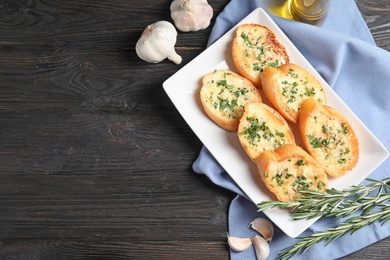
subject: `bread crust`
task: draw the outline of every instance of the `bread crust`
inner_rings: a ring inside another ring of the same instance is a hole
[[[210,119],[225,130],[233,132],[237,131],[240,118],[244,112],[244,107],[247,102],[262,102],[261,96],[258,90],[250,81],[231,71],[227,70],[216,70],[204,76],[202,82],[203,84],[200,90],[200,99],[205,112]]]
[[[286,144],[288,145],[281,146],[273,150],[265,151],[261,154],[257,161],[258,174],[265,185],[280,201],[294,201],[300,197],[299,190],[304,190],[325,191],[328,183],[328,179],[326,174],[322,167],[305,151],[299,146]]]
[[[244,111],[245,111],[240,121],[237,134],[240,142],[243,148],[252,161],[256,162],[257,159],[264,150],[271,150],[283,145],[290,144],[295,144],[295,139],[292,131],[286,120],[273,108],[263,103],[248,102],[245,106]]]
[[[261,74],[264,68],[269,66],[276,67],[289,62],[289,57],[285,48],[281,43],[277,41],[275,34],[267,27],[257,24],[243,24],[237,29],[235,38],[232,43],[232,56],[235,67],[239,74],[252,81],[255,86],[259,88],[262,88],[261,78]]]
[[[358,139],[352,127],[343,115],[333,108],[322,104],[313,99],[309,98],[302,103],[299,115],[299,128],[304,145],[309,154],[324,168],[328,175],[335,177],[339,177],[344,175],[355,167],[359,159],[359,144]]]
[[[299,111],[303,101],[308,98],[313,98],[322,104],[326,104],[326,94],[322,86],[318,80],[305,69],[293,63],[287,63],[276,68],[270,67],[266,67],[261,75],[262,87],[265,95],[275,109],[289,121],[297,125]]]

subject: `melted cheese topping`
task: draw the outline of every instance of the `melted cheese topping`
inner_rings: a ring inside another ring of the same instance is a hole
[[[322,191],[326,187],[326,183],[322,182],[323,173],[318,173],[317,167],[311,163],[306,160],[299,158],[295,158],[291,159],[287,159],[278,163],[274,163],[269,166],[268,172],[264,173],[264,177],[268,180],[270,186],[273,188],[283,189],[283,193],[280,195],[286,198],[291,201],[295,199],[298,194],[298,190],[307,190]]]
[[[243,129],[239,134],[245,138],[248,142],[250,146],[257,149],[259,153],[263,152],[265,150],[269,150],[274,149],[291,141],[285,139],[286,134],[289,130],[284,126],[267,123],[270,120],[267,120],[266,116],[255,114],[257,113],[248,113],[245,122]]]
[[[353,138],[352,134],[350,133],[346,124],[341,122],[336,118],[327,116],[318,112],[317,112],[310,116],[310,124],[311,126],[306,135],[311,146],[315,158],[321,159],[323,164],[327,165],[328,164],[340,169],[344,167],[347,162],[352,159],[351,147],[349,147],[351,139]]]
[[[278,91],[282,94],[280,96],[282,99],[283,104],[285,104],[287,113],[296,113],[300,110],[300,106],[304,100],[311,97],[318,101],[319,103],[323,104],[324,100],[325,94],[322,88],[318,90],[314,87],[310,85],[310,82],[307,77],[302,76],[297,73],[291,68],[288,73],[284,76],[278,77],[278,83],[280,83],[276,85],[281,87]]]
[[[274,43],[265,37],[268,33],[265,28],[256,27],[249,31],[242,32],[240,39],[244,44],[245,47],[243,55],[249,60],[251,60],[251,63],[246,63],[245,66],[251,70],[252,74],[261,74],[261,73],[265,67],[276,67],[286,63],[283,53],[279,53],[279,48],[275,48]]]
[[[207,84],[206,92],[205,96],[206,98],[205,102],[209,104],[209,106],[213,107],[222,117],[229,119],[238,119],[242,116],[244,109],[245,104],[250,101],[258,101],[258,97],[255,93],[256,90],[252,87],[248,87],[246,82],[242,79],[234,76],[230,73],[224,73],[223,78],[221,78],[220,73],[214,73],[207,79],[206,86]]]

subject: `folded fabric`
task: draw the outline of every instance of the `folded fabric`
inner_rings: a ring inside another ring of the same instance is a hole
[[[327,20],[321,27],[314,26],[285,19],[272,15],[275,7],[282,4],[284,0],[269,1],[265,0],[232,0],[217,18],[209,40],[210,45],[257,7],[261,7],[270,14],[273,19],[306,58],[351,109],[381,142],[390,151],[390,121],[387,117],[390,113],[390,72],[390,53],[376,46],[373,38],[356,5],[354,0],[332,1]],[[193,166],[195,172],[207,175],[214,183],[238,194],[231,204],[229,210],[229,234],[240,237],[251,237],[257,233],[247,228],[249,222],[257,217],[264,217],[263,213],[258,213],[256,205],[246,198],[245,194],[235,183],[207,150],[203,148]],[[293,259],[333,259],[341,257],[356,251],[390,235],[390,223],[382,226],[377,222],[350,235],[348,234],[325,246],[324,242],[315,245],[303,254],[296,255]],[[279,251],[299,241],[288,236],[275,226],[275,235],[271,245],[271,252],[268,259],[277,259]],[[309,235],[316,231],[324,230],[329,227],[334,227],[340,220],[326,218],[318,220],[301,235]],[[390,176],[390,160],[388,159],[370,175],[370,178],[381,179]],[[231,259],[256,259],[254,251],[250,249],[239,253],[231,251]]]

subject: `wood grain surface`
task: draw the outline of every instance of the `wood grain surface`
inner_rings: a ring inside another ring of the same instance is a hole
[[[208,0],[215,11],[211,26],[205,30],[192,33],[179,33],[176,51],[183,57],[183,64],[176,65],[166,60],[155,65],[144,62],[136,56],[134,45],[147,25],[159,20],[171,21],[169,8],[171,0],[144,1],[114,0],[0,0],[0,259],[229,259],[229,253],[226,239],[228,206],[235,194],[215,185],[207,178],[193,173],[192,164],[203,145],[182,118],[162,89],[163,82],[204,50],[216,17],[230,1],[226,0]],[[390,1],[356,0],[357,4],[379,47],[390,50]],[[390,259],[390,239],[386,239],[346,257],[346,259]]]

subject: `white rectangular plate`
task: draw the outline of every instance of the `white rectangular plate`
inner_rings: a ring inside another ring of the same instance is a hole
[[[358,184],[364,179],[388,157],[388,151],[347,106],[333,90],[323,79],[266,13],[263,9],[257,8],[216,42],[162,84],[164,89],[182,116],[194,132],[220,164],[255,204],[274,198],[257,177],[256,165],[247,157],[239,142],[236,133],[230,133],[220,128],[209,119],[204,112],[200,102],[199,93],[203,76],[215,69],[225,68],[236,72],[230,53],[231,44],[238,26],[244,23],[257,23],[268,27],[274,32],[279,42],[284,45],[290,57],[290,61],[299,65],[307,70],[318,79],[326,91],[328,104],[336,109],[347,118],[358,136],[360,147],[360,156],[359,161],[355,168],[342,177],[329,179],[329,186],[339,189]],[[293,220],[288,210],[273,209],[264,213],[284,232],[291,237],[296,237],[317,220]],[[296,134],[298,145],[302,141]]]

